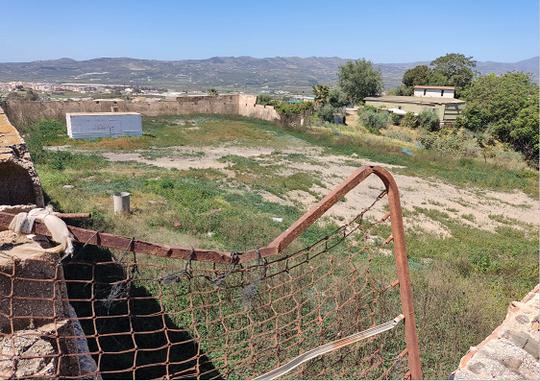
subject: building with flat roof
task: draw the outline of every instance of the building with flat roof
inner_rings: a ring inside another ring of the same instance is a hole
[[[414,86],[414,96],[393,96],[387,95],[375,97],[368,97],[364,98],[365,104],[373,107],[400,115],[404,115],[409,112],[416,115],[425,110],[432,110],[438,115],[441,125],[452,126],[465,105],[464,101],[454,98],[455,88],[447,86]]]
[[[455,87],[449,86],[442,86],[422,85],[414,86],[414,96],[419,97],[454,98],[455,94]]]

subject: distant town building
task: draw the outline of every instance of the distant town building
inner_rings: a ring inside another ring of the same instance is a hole
[[[87,139],[107,137],[134,136],[138,136],[142,135],[142,117],[140,113],[130,112],[100,112],[98,113],[66,113],[67,132],[69,137],[75,139]]]
[[[409,112],[416,115],[421,112],[429,109],[434,111],[439,118],[441,125],[450,126],[454,123],[464,106],[466,102],[454,98],[455,88],[447,86],[414,86],[414,96],[390,96],[388,95],[376,97],[368,97],[364,98],[365,104],[400,115],[404,115]]]

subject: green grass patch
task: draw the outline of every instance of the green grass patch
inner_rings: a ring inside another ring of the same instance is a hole
[[[254,159],[244,157],[235,155],[228,155],[221,158],[221,161],[230,163],[229,169],[236,171],[235,180],[253,189],[259,189],[264,190],[279,196],[284,196],[288,191],[299,190],[311,193],[311,188],[315,185],[323,186],[321,182],[316,176],[309,173],[299,171],[289,175],[284,175],[280,174],[281,166],[275,165],[263,165]]]

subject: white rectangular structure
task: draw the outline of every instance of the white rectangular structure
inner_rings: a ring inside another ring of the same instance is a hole
[[[414,87],[414,96],[419,97],[454,98],[455,88],[450,86],[440,86],[418,85]]]
[[[87,139],[107,137],[134,136],[138,136],[142,135],[142,114],[133,112],[101,112],[97,113],[66,113],[67,132],[69,137],[75,139]]]

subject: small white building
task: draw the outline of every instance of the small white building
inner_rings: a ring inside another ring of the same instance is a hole
[[[454,98],[455,91],[455,87],[447,86],[436,86],[422,85],[418,85],[414,87],[414,96],[419,97]]]
[[[69,137],[75,139],[87,139],[107,137],[134,136],[138,136],[142,135],[142,114],[133,112],[99,112],[95,113],[66,113],[67,132]]]

